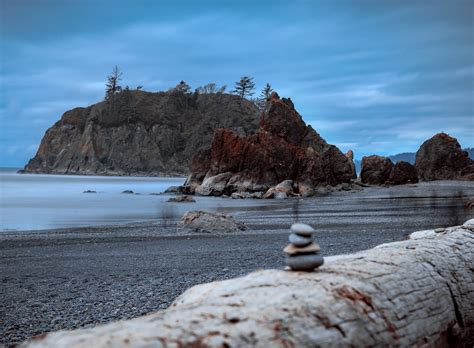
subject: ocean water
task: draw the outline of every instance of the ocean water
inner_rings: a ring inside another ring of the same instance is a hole
[[[0,231],[17,230],[33,230],[68,227],[108,225],[151,220],[158,218],[170,212],[165,203],[170,195],[150,195],[164,191],[170,186],[183,184],[186,178],[142,177],[118,177],[24,174],[17,174],[15,169],[0,169]],[[125,190],[131,190],[137,194],[121,194]],[[92,190],[98,193],[82,193],[87,190]],[[181,211],[172,211],[177,215]]]

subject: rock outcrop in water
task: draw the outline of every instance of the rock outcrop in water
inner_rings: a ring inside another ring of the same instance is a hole
[[[390,175],[386,183],[390,185],[398,185],[412,183],[418,183],[418,178],[417,171],[414,165],[404,161],[398,161],[393,167],[391,171]]]
[[[362,183],[372,185],[398,185],[418,182],[417,172],[415,166],[405,161],[399,161],[394,165],[390,158],[375,155],[362,157],[361,172],[360,178]]]
[[[388,158],[382,156],[375,155],[367,156],[362,158],[360,178],[362,183],[373,185],[381,185],[385,183],[388,179],[392,170],[393,166],[392,161]]]
[[[286,180],[292,180],[294,193],[298,194],[299,187],[311,188],[320,185],[336,185],[342,183],[349,183],[355,176],[354,166],[351,158],[347,157],[334,145],[330,145],[310,126],[306,125],[299,114],[295,109],[291,99],[284,98],[280,99],[275,92],[269,99],[260,120],[260,130],[255,134],[245,137],[229,129],[217,129],[211,147],[199,152],[193,157],[190,168],[191,174],[185,184],[191,192],[203,195],[229,195],[234,192],[263,192]]]
[[[470,159],[467,152],[462,150],[460,145],[456,139],[444,133],[438,133],[423,143],[416,154],[416,161],[415,165],[417,169],[420,180],[426,181],[439,180],[474,180],[474,161]]]
[[[176,91],[153,93],[141,91],[130,91],[126,90],[110,100],[101,102],[85,108],[76,108],[66,112],[56,124],[48,130],[42,140],[36,155],[24,168],[24,172],[37,173],[121,175],[159,175],[188,174],[188,162],[197,150],[210,145],[215,129],[222,127],[230,129],[242,136],[250,134],[258,129],[258,111],[254,104],[235,95],[216,93],[209,94],[185,93]]]

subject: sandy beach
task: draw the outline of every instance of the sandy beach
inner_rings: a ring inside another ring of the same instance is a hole
[[[461,224],[474,216],[474,210],[466,208],[466,202],[474,197],[474,184],[467,182],[434,182],[387,188],[367,188],[362,191],[336,192],[324,197],[272,201],[267,205],[256,205],[244,200],[214,198],[221,211],[232,215],[248,224],[249,230],[238,234],[211,234],[176,235],[177,218],[164,216],[152,222],[148,221],[116,226],[68,228],[51,230],[4,232],[0,234],[0,265],[1,283],[0,292],[1,342],[7,346],[48,331],[92,326],[96,324],[134,317],[165,308],[183,291],[196,284],[239,276],[258,269],[281,268],[285,265],[282,250],[287,242],[288,229],[292,222],[299,221],[313,225],[317,231],[316,240],[321,246],[323,255],[331,255],[356,252],[383,243],[402,240],[413,231]],[[199,196],[196,203],[188,205],[191,210],[199,208]]]

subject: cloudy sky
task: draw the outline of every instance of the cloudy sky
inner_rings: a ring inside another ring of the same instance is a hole
[[[21,166],[34,155],[44,132],[58,120],[64,111],[77,106],[87,106],[104,98],[104,79],[116,63],[124,72],[124,83],[132,86],[141,85],[148,91],[165,90],[185,79],[193,88],[211,81],[231,86],[242,75],[253,75],[259,89],[268,81],[283,96],[291,97],[302,116],[329,142],[338,145],[343,151],[353,149],[357,158],[374,153],[386,155],[416,150],[423,141],[435,133],[443,131],[457,137],[463,147],[474,147],[474,1],[277,1],[175,1],[1,0],[0,141],[1,166]]]

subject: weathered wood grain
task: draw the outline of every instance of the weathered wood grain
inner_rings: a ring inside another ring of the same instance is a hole
[[[324,266],[312,273],[269,270],[255,272],[240,278],[195,286],[178,298],[169,309],[132,320],[114,323],[89,329],[56,332],[31,341],[25,345],[31,347],[236,347],[248,346],[269,347],[385,346],[403,347],[414,346],[438,347],[443,346],[472,346],[474,329],[474,219],[461,226],[449,228],[442,232],[424,231],[415,233],[406,241],[381,245],[373,249],[355,254],[327,258]]]

